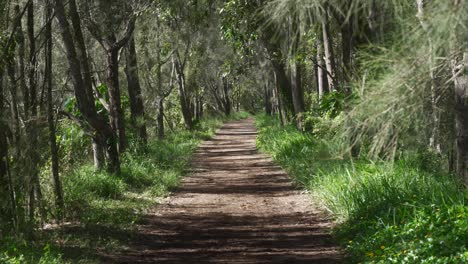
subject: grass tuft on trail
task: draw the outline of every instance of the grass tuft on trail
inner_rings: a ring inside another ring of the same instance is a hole
[[[351,160],[336,156],[332,145],[309,134],[299,132],[292,126],[282,127],[276,119],[263,115],[259,115],[256,122],[259,132],[257,144],[260,149],[272,155],[276,161],[286,169],[298,184],[308,189],[317,201],[336,218],[338,224],[335,230],[335,234],[348,254],[351,263],[468,263],[468,211],[465,202],[468,193],[461,188],[459,183],[453,176],[442,173],[437,156],[426,153],[414,153],[404,155],[394,163],[386,162],[374,162],[367,160]]]

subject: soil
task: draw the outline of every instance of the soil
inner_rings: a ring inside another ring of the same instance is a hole
[[[184,179],[179,189],[170,197],[166,199],[149,214],[126,250],[119,255],[103,257],[105,263],[241,263],[342,263],[343,255],[330,236],[331,220],[313,205],[309,196],[293,185],[289,176],[266,155],[258,152],[256,148],[256,138],[257,132],[252,119],[226,123],[213,138],[202,143],[193,158],[191,171]]]

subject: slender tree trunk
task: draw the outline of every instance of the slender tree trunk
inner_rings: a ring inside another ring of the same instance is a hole
[[[293,103],[291,83],[286,70],[286,66],[283,60],[283,57],[280,45],[276,39],[271,40],[271,36],[275,34],[273,27],[267,27],[261,37],[262,43],[266,49],[271,58],[270,60],[276,77],[275,77],[277,86],[280,92],[278,94],[282,99],[282,109],[284,113],[285,118],[289,120],[289,115],[294,113],[294,108]]]
[[[455,95],[455,114],[456,152],[457,156],[456,161],[456,169],[459,175],[467,187],[468,185],[468,74],[466,74],[466,67],[468,67],[468,51],[463,53],[459,53],[452,61],[452,72],[454,81]]]
[[[303,114],[305,110],[304,101],[304,94],[302,85],[301,64],[299,60],[296,56],[300,51],[300,46],[301,36],[299,28],[298,28],[296,19],[292,18],[290,25],[290,34],[289,34],[291,54],[290,73],[292,98],[294,110],[294,115],[297,129],[302,132],[303,128]]]
[[[229,82],[226,77],[223,77],[223,98],[224,112],[226,116],[230,116],[231,112],[231,101],[229,95]]]
[[[276,78],[276,80],[279,90],[279,94],[282,99],[283,113],[285,118],[288,119],[290,114],[294,113],[294,108],[292,98],[292,92],[291,83],[286,72],[284,64],[277,61],[273,58],[272,63]]]
[[[161,97],[158,101],[158,114],[157,119],[158,135],[158,139],[161,140],[165,137],[164,124],[164,99],[162,98]]]
[[[267,115],[271,116],[272,114],[271,94],[271,91],[270,91],[268,86],[268,82],[267,81],[264,85],[264,97],[265,111]]]
[[[76,0],[69,0],[69,14],[73,29],[73,36],[76,44],[76,48],[77,58],[79,61],[83,75],[82,74],[84,88],[83,89],[84,95],[82,96],[86,99],[88,103],[93,102],[94,105],[94,95],[92,89],[92,83],[91,70],[88,57],[85,40],[82,32],[81,23],[76,2]],[[95,106],[88,110],[95,112]]]
[[[93,137],[92,138],[93,162],[94,160],[94,169],[96,172],[101,170],[104,166],[105,161],[103,149],[105,144],[102,141],[101,137],[98,134]]]
[[[16,35],[16,39],[18,46],[19,71],[18,75],[23,77],[20,80],[20,86],[23,98],[24,113],[29,113],[29,104],[30,106],[29,91],[26,83],[27,77],[26,79],[25,55],[26,51],[25,42],[25,37],[23,31],[22,25],[22,21],[23,20],[19,19],[18,23],[18,29]],[[16,17],[22,16],[21,15],[20,7],[17,4],[15,7],[15,13]]]
[[[37,112],[37,94],[36,77],[35,79],[36,71],[37,58],[36,53],[35,35],[34,26],[34,8],[33,1],[31,1],[28,8],[27,13],[27,27],[29,43],[29,66],[28,78],[29,82],[30,102],[32,119],[36,116]]]
[[[429,145],[433,149],[439,153],[441,152],[441,148],[439,140],[440,111],[438,105],[438,86],[437,79],[434,72],[435,57],[433,45],[432,40],[430,34],[427,35],[428,40],[429,50],[428,49],[430,63],[429,64],[429,73],[431,81],[431,104],[432,128],[430,140]],[[425,19],[425,5],[427,2],[427,0],[416,0],[417,10],[417,16],[421,25],[424,30],[428,33],[428,25]]]
[[[37,148],[38,138],[37,129],[38,109],[37,98],[36,67],[37,61],[36,50],[34,24],[35,23],[34,12],[34,2],[30,2],[27,12],[27,28],[29,43],[29,70],[28,74],[30,98],[30,115],[26,115],[27,119],[29,118],[26,128],[27,134],[30,141],[29,153],[30,155],[30,173],[31,173],[29,205],[31,223],[34,222],[34,217],[36,202],[41,215],[41,220],[45,220],[45,210],[42,204],[42,193],[39,178],[39,170],[38,166],[39,160],[39,154]]]
[[[119,152],[121,153],[125,151],[127,144],[124,122],[124,117],[123,110],[121,104],[121,98],[119,82],[118,67],[118,59],[119,49],[110,48],[107,53],[107,78],[109,97],[109,102],[111,121],[111,126],[115,132],[118,138],[119,144]],[[111,36],[111,43],[115,42],[115,36]]]
[[[12,121],[14,128],[14,141],[19,147],[20,145],[21,131],[19,111],[18,108],[18,104],[17,87],[18,87],[16,78],[15,67],[13,59],[11,59],[7,64],[7,69],[10,81],[10,85],[9,85],[11,97],[11,107],[13,120]],[[16,152],[16,158],[19,158],[20,154],[20,148],[18,147]]]
[[[132,36],[127,45],[125,49],[126,51],[126,66],[125,70],[127,78],[128,87],[128,91],[130,102],[131,118],[132,124],[137,130],[139,139],[142,143],[146,145],[147,141],[147,133],[146,129],[144,108],[139,77],[137,56],[134,37]]]
[[[185,77],[184,70],[180,61],[180,57],[179,59],[177,55],[174,61],[174,66],[176,70],[179,90],[179,96],[181,108],[184,120],[186,125],[189,130],[193,130],[193,115],[190,109],[190,101],[188,97],[187,98],[186,87],[186,82]]]
[[[283,109],[283,105],[280,93],[280,88],[278,80],[276,73],[274,73],[275,85],[275,86],[277,97],[278,108],[279,118],[282,126],[286,125],[285,124]]]
[[[333,38],[330,31],[329,26],[329,22],[326,15],[322,20],[322,26],[323,40],[325,55],[325,62],[327,71],[327,75],[329,87],[329,89],[332,93],[337,87],[336,80],[336,66],[333,48]]]
[[[303,131],[303,114],[305,110],[304,101],[304,94],[302,86],[301,68],[300,63],[296,61],[291,66],[291,79],[292,95],[295,115],[296,121],[296,125],[299,131]]]
[[[318,92],[319,98],[322,98],[324,94],[325,90],[324,79],[324,64],[323,60],[322,43],[320,40],[317,40],[316,46],[317,50],[317,76],[318,88]]]
[[[8,174],[7,170],[9,161],[7,148],[8,144],[7,137],[7,124],[3,121],[5,120],[4,109],[4,83],[3,78],[4,72],[2,67],[0,67],[0,202],[0,213],[2,214],[2,218],[6,220],[11,220],[12,214],[8,205],[5,201],[8,201],[8,194],[10,191],[8,187]]]
[[[45,70],[45,74],[47,89],[47,115],[49,130],[49,139],[51,155],[52,171],[52,178],[54,185],[58,220],[61,220],[64,212],[64,205],[61,181],[59,175],[59,160],[58,149],[56,141],[56,126],[54,122],[54,118],[52,88],[52,50],[53,46],[52,31],[52,23],[48,22],[46,26],[45,34],[46,42]],[[52,6],[50,0],[48,0],[45,7],[46,19],[49,20],[52,18]]]
[[[351,91],[351,87],[349,83],[351,79],[352,55],[354,35],[353,28],[353,21],[351,16],[348,20],[341,25],[342,49],[343,76],[345,84],[344,91],[349,94]]]
[[[204,112],[203,101],[203,96],[199,95],[197,98],[197,108],[198,106],[197,113],[198,113],[197,120],[201,120],[203,117]]]

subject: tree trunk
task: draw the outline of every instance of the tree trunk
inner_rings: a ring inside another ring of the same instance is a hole
[[[183,114],[184,121],[188,129],[191,130],[193,129],[193,115],[190,108],[190,101],[187,95],[186,90],[186,83],[184,71],[183,67],[177,55],[174,61],[174,66],[176,70],[179,90],[179,96],[182,114]]]
[[[332,93],[337,87],[336,80],[336,67],[334,54],[333,47],[333,40],[329,27],[329,22],[327,18],[327,13],[322,19],[322,26],[323,40],[325,55],[325,62],[327,71],[327,75],[329,87],[329,89]]]
[[[456,156],[457,154],[456,163],[456,169],[458,174],[464,182],[465,186],[468,186],[468,74],[466,74],[468,63],[468,51],[463,53],[459,53],[452,61],[452,72],[454,81],[455,97],[455,110]]]
[[[344,91],[349,94],[351,91],[350,81],[351,79],[352,55],[354,35],[353,29],[352,16],[348,20],[341,25],[342,49],[343,76],[345,84]]]
[[[164,99],[162,98],[160,98],[158,104],[158,114],[157,119],[158,135],[158,139],[161,140],[163,139],[165,135],[164,126]]]
[[[79,16],[76,7],[75,0],[69,0],[70,11],[69,15],[72,21],[75,34],[75,38],[72,37],[70,25],[65,15],[65,9],[61,0],[55,0],[55,16],[59,23],[60,31],[65,48],[67,60],[68,61],[72,85],[73,85],[78,107],[83,116],[89,124],[101,137],[106,146],[106,151],[108,159],[108,172],[120,173],[120,163],[117,148],[117,143],[112,129],[97,113],[95,108],[90,72],[82,71],[82,65],[89,65],[87,60],[86,51],[82,37],[81,26]],[[80,61],[78,54],[80,54],[80,58],[85,61]],[[74,45],[76,41],[77,46]]]
[[[109,99],[110,116],[111,126],[117,136],[119,144],[118,143],[120,153],[124,152],[126,148],[127,144],[124,122],[124,117],[123,110],[121,104],[121,98],[119,82],[118,67],[119,69],[118,59],[119,49],[111,48],[107,53],[107,83],[108,87]],[[111,35],[111,43],[115,42],[115,36]]]
[[[275,85],[276,92],[277,96],[278,109],[279,117],[281,124],[283,127],[285,124],[283,108],[283,104],[282,99],[280,93],[280,87],[276,73],[274,73]]]
[[[230,116],[231,112],[231,101],[229,95],[229,82],[226,77],[223,77],[223,100],[224,112],[226,116]]]
[[[291,84],[286,71],[284,63],[281,63],[274,59],[272,61],[273,68],[276,76],[277,86],[279,90],[279,94],[282,99],[283,113],[285,118],[288,119],[290,114],[294,113],[294,109],[291,89]]]
[[[138,136],[140,142],[146,145],[147,141],[147,133],[146,129],[144,108],[140,82],[139,78],[137,56],[134,37],[132,36],[127,45],[125,49],[126,53],[126,66],[125,70],[127,78],[129,99],[130,101],[131,118],[132,124],[137,130]]]
[[[316,46],[317,50],[317,74],[318,92],[319,98],[322,98],[324,94],[325,90],[324,77],[325,79],[324,72],[324,64],[323,60],[322,43],[320,40],[317,40]]]
[[[56,127],[54,122],[54,118],[52,88],[52,50],[53,46],[52,31],[52,23],[48,22],[46,26],[45,35],[46,41],[45,74],[47,90],[47,115],[49,130],[49,139],[51,155],[52,171],[52,178],[54,185],[58,220],[61,220],[64,212],[64,205],[61,181],[59,175],[59,160],[58,149],[56,141]],[[49,20],[52,18],[52,6],[49,0],[48,0],[45,7],[46,19]]]
[[[427,37],[428,40],[429,50],[428,49],[430,63],[429,64],[429,74],[431,81],[431,107],[432,127],[431,136],[429,142],[430,147],[439,153],[441,153],[441,148],[439,140],[440,111],[438,105],[438,99],[439,95],[437,79],[434,72],[434,63],[435,65],[434,50],[432,40],[429,33]],[[428,25],[425,19],[425,5],[427,1],[423,0],[416,0],[417,9],[417,13],[416,15],[424,31],[428,32]]]
[[[268,82],[267,81],[264,85],[264,97],[265,111],[267,115],[271,116],[272,114],[271,94],[271,91],[270,91],[268,86]]]
[[[0,212],[3,218],[8,221],[12,219],[12,213],[9,206],[3,201],[8,201],[8,194],[10,193],[8,181],[8,172],[7,172],[9,160],[7,146],[8,146],[7,135],[7,125],[4,121],[6,120],[4,114],[4,86],[3,77],[4,71],[0,66],[0,200],[3,203],[0,203]]]
[[[27,12],[27,30],[29,42],[29,70],[28,75],[30,98],[30,115],[26,114],[26,119],[29,119],[26,128],[26,132],[29,139],[30,147],[29,146],[30,162],[30,171],[31,175],[30,186],[30,218],[31,222],[34,222],[34,215],[36,206],[36,202],[41,215],[41,220],[45,220],[45,210],[42,204],[42,193],[39,178],[39,170],[38,165],[40,157],[37,147],[38,142],[37,125],[38,114],[37,95],[36,72],[37,57],[36,52],[34,24],[34,2],[30,2]]]
[[[101,170],[104,166],[105,161],[104,154],[103,149],[104,151],[104,145],[105,145],[99,135],[95,135],[92,139],[93,160],[94,162],[94,169],[96,172]]]
[[[292,63],[291,68],[291,78],[292,96],[293,102],[296,121],[296,125],[299,131],[303,131],[303,114],[305,110],[304,101],[304,94],[302,86],[301,71],[300,63],[296,61],[296,62]]]
[[[9,85],[11,97],[11,107],[13,120],[10,121],[13,123],[14,129],[14,141],[17,146],[20,146],[21,131],[19,111],[18,108],[18,100],[17,87],[18,87],[16,78],[15,67],[13,59],[10,59],[7,64],[7,69],[10,81],[10,85]],[[16,148],[16,153],[15,157],[19,159],[20,153],[20,147]]]

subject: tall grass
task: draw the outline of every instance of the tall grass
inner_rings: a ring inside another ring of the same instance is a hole
[[[334,146],[309,134],[301,134],[292,127],[281,127],[279,123],[271,117],[259,116],[256,121],[259,129],[258,145],[262,150],[271,154],[293,177],[297,183],[311,191],[316,200],[335,217],[338,224],[335,233],[346,249],[352,262],[379,263],[462,263],[468,261],[467,243],[468,239],[468,225],[465,201],[467,193],[453,176],[443,173],[436,156],[426,152],[407,154],[394,163],[386,162],[373,162],[369,160],[348,160],[335,154]]]

